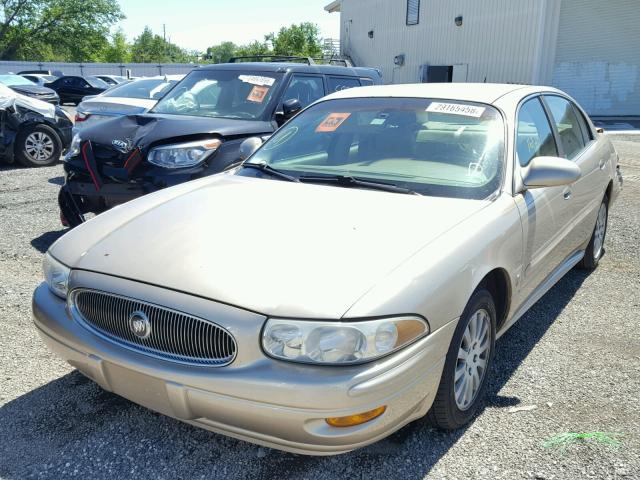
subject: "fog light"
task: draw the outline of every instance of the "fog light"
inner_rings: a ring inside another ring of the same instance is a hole
[[[387,406],[382,406],[375,409],[362,413],[341,417],[333,417],[325,419],[326,423],[334,427],[347,427],[354,426],[368,422],[382,415],[386,410]]]

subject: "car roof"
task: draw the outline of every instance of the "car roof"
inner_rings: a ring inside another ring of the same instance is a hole
[[[288,72],[299,73],[312,73],[330,75],[353,76],[371,76],[380,77],[380,73],[376,69],[360,67],[348,67],[333,65],[311,65],[286,62],[238,62],[234,63],[225,63],[215,64],[198,67],[195,70],[230,70],[235,71],[242,70],[264,72],[284,73]]]
[[[551,87],[547,87],[513,84],[469,83],[422,83],[420,84],[400,84],[362,87],[355,89],[347,89],[327,95],[323,100],[343,98],[376,97],[397,97],[446,99],[493,104],[503,97],[513,94],[520,98],[539,92],[561,92]]]

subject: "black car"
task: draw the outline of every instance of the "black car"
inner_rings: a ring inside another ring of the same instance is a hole
[[[17,162],[25,166],[46,166],[57,162],[70,144],[71,140],[73,123],[68,116],[60,107],[33,100],[19,94],[0,84],[0,157],[7,163]]]
[[[44,101],[56,105],[59,103],[59,98],[56,92],[52,89],[37,85],[28,79],[19,75],[11,74],[2,74],[0,77],[0,82],[18,93]]]
[[[84,77],[80,76],[62,76],[45,86],[56,91],[60,98],[60,104],[70,103],[79,104],[85,96],[98,95],[109,89],[109,85],[103,81],[95,77],[89,76]]]
[[[329,93],[342,89],[382,83],[380,74],[376,69],[289,63],[265,63],[249,62],[219,64],[194,69],[147,113],[120,117],[88,127],[75,135],[65,163],[66,181],[60,192],[59,200],[63,221],[72,227],[84,221],[84,214],[90,212],[99,213],[116,205],[156,190],[226,170],[241,163],[240,146],[246,138],[267,136],[303,108]]]

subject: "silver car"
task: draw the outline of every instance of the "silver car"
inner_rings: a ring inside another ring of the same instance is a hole
[[[153,193],[102,214],[66,234],[51,247],[44,260],[45,282],[34,292],[33,309],[37,329],[48,346],[100,386],[147,407],[202,428],[287,451],[319,455],[342,453],[374,442],[424,415],[439,428],[454,429],[467,423],[481,407],[497,339],[573,266],[594,269],[603,255],[608,213],[622,186],[616,154],[609,140],[598,132],[582,109],[563,92],[547,87],[480,84],[433,84],[365,87],[341,91],[319,100],[286,124],[261,146],[259,138],[246,140],[242,148],[249,157],[239,169]]]
[[[74,134],[85,128],[115,117],[144,113],[149,110],[185,76],[183,75],[167,75],[162,76],[143,78],[124,83],[120,83],[99,95],[87,97],[77,106],[75,118]]]

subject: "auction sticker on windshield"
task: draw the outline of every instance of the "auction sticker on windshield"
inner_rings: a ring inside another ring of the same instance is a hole
[[[318,126],[315,131],[319,133],[324,132],[332,132],[336,130],[343,122],[347,120],[352,113],[330,113]]]
[[[269,87],[263,86],[259,86],[255,85],[252,89],[248,95],[247,100],[252,102],[261,103],[263,102],[269,90]]]
[[[426,109],[427,112],[436,113],[444,113],[474,117],[478,118],[485,112],[485,108],[474,105],[464,104],[460,104],[437,102],[432,102]]]
[[[249,75],[239,75],[238,77],[241,81],[255,85],[262,86],[267,86],[269,87],[273,85],[275,81],[275,78],[263,76]]]

